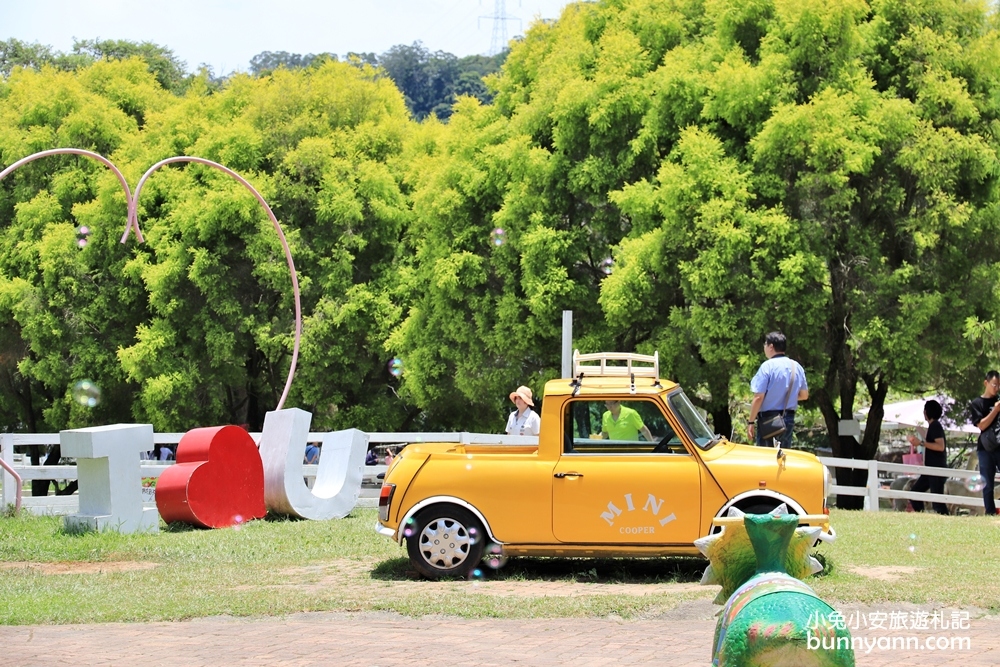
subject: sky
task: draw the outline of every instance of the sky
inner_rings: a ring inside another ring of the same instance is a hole
[[[283,51],[300,54],[329,52],[342,55],[352,51],[382,53],[394,45],[420,42],[431,51],[443,50],[460,57],[473,54],[490,54],[494,43],[494,28],[505,27],[508,39],[525,32],[536,19],[556,19],[569,1],[565,0],[159,0],[0,0],[0,41],[13,38],[30,43],[40,43],[68,53],[75,39],[126,39],[139,42],[148,41],[170,48],[191,72],[207,63],[216,75],[248,70],[251,57],[263,51]],[[493,16],[505,16],[508,20],[494,21]]]

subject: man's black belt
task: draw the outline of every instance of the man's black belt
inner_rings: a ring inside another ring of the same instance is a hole
[[[759,412],[758,417],[771,416],[777,415],[783,412],[794,415],[795,413],[795,409],[789,409],[787,410],[773,410],[763,411]]]

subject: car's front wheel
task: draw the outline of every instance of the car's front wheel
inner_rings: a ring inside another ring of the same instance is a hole
[[[466,577],[478,566],[483,556],[485,537],[483,527],[477,518],[466,509],[452,505],[439,505],[425,510],[416,516],[412,532],[407,539],[408,554],[413,565],[420,574],[431,579],[457,576]]]

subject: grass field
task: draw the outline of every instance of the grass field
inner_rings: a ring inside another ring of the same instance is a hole
[[[657,616],[688,600],[714,598],[718,587],[696,587],[706,563],[696,558],[634,560],[512,559],[502,570],[485,569],[481,580],[430,582],[417,579],[409,567],[404,550],[374,534],[375,510],[357,510],[350,518],[331,521],[256,521],[237,529],[212,530],[168,529],[156,535],[67,534],[59,517],[0,518],[0,624],[68,623],[183,619],[224,614],[242,616],[282,614],[310,610],[393,611],[407,615],[445,614],[467,617],[535,617],[616,616],[634,618]],[[834,544],[818,548],[833,569],[809,582],[821,596],[833,602],[866,604],[906,602],[1000,610],[1000,559],[995,557],[1000,539],[1000,521],[995,517],[945,517],[932,514],[834,511],[832,519],[839,536]]]

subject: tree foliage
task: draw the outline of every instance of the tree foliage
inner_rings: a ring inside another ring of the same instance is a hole
[[[128,257],[118,240],[124,223],[125,197],[116,179],[103,165],[68,155],[30,164],[9,176],[0,187],[0,370],[0,412],[4,429],[40,432],[119,421],[130,416],[134,395],[115,356],[116,346],[128,343],[140,319],[145,297],[137,284],[121,274]],[[45,68],[40,72],[19,68],[0,88],[0,160],[5,165],[36,151],[63,144],[112,155],[139,131],[134,114],[160,108],[168,98],[139,60],[115,63],[101,62],[78,74]],[[73,400],[73,385],[87,378],[99,379],[104,401],[90,409]],[[40,451],[32,451],[33,462],[39,463]],[[43,493],[48,485],[43,481],[36,490]]]
[[[349,52],[342,60],[360,67],[368,66],[380,67],[402,92],[408,108],[415,119],[421,121],[432,114],[441,120],[447,120],[458,97],[465,96],[473,97],[487,104],[493,99],[484,79],[498,72],[506,55],[506,51],[494,56],[473,55],[460,58],[443,51],[431,52],[419,42],[409,45],[396,45],[380,55],[371,52],[361,53]],[[338,60],[337,55],[328,53],[320,55],[265,51],[252,57],[250,71],[254,76],[268,75],[280,67],[294,69],[309,67],[325,59]]]
[[[180,80],[169,50],[108,42],[80,42],[71,62],[43,47],[7,40],[0,49],[0,163],[55,146],[90,147],[123,165],[132,182],[156,160],[179,154],[203,156],[236,170],[258,185],[283,224],[301,275],[305,324],[300,364],[290,403],[312,410],[317,428],[500,429],[509,391],[523,383],[537,391],[559,368],[561,310],[571,309],[580,350],[660,351],[664,374],[680,381],[726,436],[745,415],[737,407],[758,364],[763,333],[780,328],[805,366],[835,454],[870,458],[878,445],[878,428],[869,428],[862,443],[838,436],[838,421],[852,418],[860,389],[873,400],[868,423],[877,425],[887,392],[949,388],[965,395],[996,325],[998,67],[997,18],[981,4],[964,0],[608,0],[570,5],[557,23],[537,23],[503,60],[430,53],[420,43],[336,60],[265,51],[254,60],[254,76],[237,75],[220,84],[206,72]],[[203,166],[167,167],[150,178],[139,206],[147,244],[117,245],[125,204],[114,178],[100,164],[60,157],[27,166],[0,184],[0,406],[5,428],[51,430],[93,421],[144,419],[165,431],[227,421],[258,426],[279,397],[290,360],[292,322],[289,280],[274,232],[250,195],[227,177]],[[68,395],[73,381],[97,379],[107,398],[93,411],[82,410]],[[393,355],[404,361],[401,379],[386,368]],[[77,245],[80,226],[93,229],[86,248]]]
[[[144,189],[139,211],[147,241],[143,246],[117,244],[125,218],[124,198],[114,177],[102,166],[74,156],[30,163],[0,184],[4,239],[0,283],[3,322],[6,425],[43,432],[109,418],[150,420],[158,430],[182,430],[206,423],[245,423],[259,429],[265,411],[275,406],[288,370],[293,324],[290,281],[276,234],[251,195],[224,175],[204,166],[168,167],[154,174]],[[296,403],[317,411],[318,427],[341,425],[393,428],[407,416],[390,389],[382,342],[397,313],[388,284],[396,243],[408,210],[387,162],[399,151],[407,119],[400,93],[373,71],[336,63],[300,72],[281,71],[266,79],[235,77],[221,94],[191,89],[183,99],[165,93],[139,60],[103,61],[75,73],[17,70],[0,92],[5,131],[0,137],[3,163],[57,144],[86,148],[112,157],[135,182],[146,167],[165,157],[188,153],[223,163],[256,183],[282,219],[300,272],[306,318]],[[89,412],[72,402],[69,387],[83,377],[96,381],[104,391],[101,405]],[[89,227],[86,247],[78,247],[77,228]]]
[[[877,424],[888,387],[912,391],[966,383],[976,352],[954,331],[967,316],[996,308],[991,290],[968,290],[991,270],[996,252],[996,57],[997,32],[984,6],[948,0],[811,3],[656,0],[620,1],[570,7],[555,26],[536,26],[507,59],[492,108],[460,106],[447,142],[433,144],[440,169],[420,167],[428,204],[417,208],[418,224],[433,224],[447,240],[429,243],[419,303],[404,328],[444,349],[467,338],[453,364],[431,366],[463,388],[465,349],[490,349],[490,340],[524,340],[518,329],[536,312],[530,286],[542,284],[559,291],[558,305],[574,306],[571,295],[600,293],[606,338],[620,349],[660,350],[667,368],[713,414],[717,429],[729,434],[730,403],[759,362],[759,343],[766,330],[783,329],[809,370],[815,398],[826,420],[835,453],[871,457],[878,443],[878,428],[871,428],[858,449],[837,435],[839,419],[852,419],[859,383],[873,400],[870,423]],[[490,285],[498,259],[472,246],[493,226],[511,225],[509,251],[520,255],[511,272]],[[478,298],[481,291],[494,297],[507,291],[521,311],[516,325],[504,326]],[[544,239],[541,255],[553,260],[541,281],[533,279],[526,240]],[[604,280],[594,261],[609,253],[615,270]],[[459,161],[462,165],[447,182],[431,180]],[[553,334],[532,342],[554,351]],[[433,348],[408,338],[414,355]],[[456,226],[458,219],[471,220],[476,235]],[[469,313],[450,322],[445,311]],[[439,290],[454,303],[429,297]]]
[[[70,53],[54,51],[52,47],[36,43],[30,44],[12,38],[0,43],[0,75],[9,76],[15,66],[39,70],[44,65],[71,72],[89,66],[103,59],[112,60],[126,60],[136,57],[144,62],[161,87],[172,92],[182,93],[190,78],[186,71],[186,64],[178,59],[170,49],[151,42],[136,42],[128,40],[75,40]]]
[[[188,77],[186,70],[186,64],[175,56],[172,50],[148,41],[138,43],[128,40],[75,40],[71,54],[85,56],[85,62],[95,62],[103,59],[114,60],[125,60],[136,57],[145,62],[156,80],[164,89],[174,92],[182,92]]]
[[[250,74],[254,76],[260,76],[269,74],[280,67],[288,69],[298,69],[308,67],[328,59],[336,61],[338,59],[336,54],[327,53],[319,54],[300,54],[283,51],[274,52],[264,51],[251,58],[250,63]]]
[[[0,74],[8,77],[15,67],[26,67],[36,69],[40,69],[43,65],[52,64],[55,58],[51,47],[37,43],[30,44],[14,38],[0,42]]]

